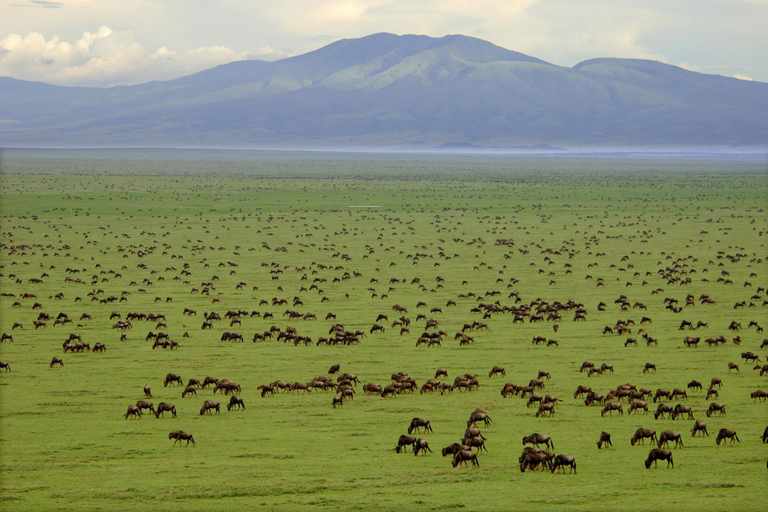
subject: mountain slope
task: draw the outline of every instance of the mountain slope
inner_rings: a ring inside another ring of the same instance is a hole
[[[500,145],[622,146],[719,145],[764,146],[768,136],[768,84],[697,73],[656,62],[630,59],[591,59],[568,69],[467,36],[429,37],[376,34],[364,38],[338,41],[313,52],[275,62],[245,61],[228,64],[175,80],[104,89],[60,87],[0,77],[0,142],[7,146],[90,145],[218,146],[315,145],[406,145],[422,142],[433,146],[457,142]]]

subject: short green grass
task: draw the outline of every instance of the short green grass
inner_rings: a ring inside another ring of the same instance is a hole
[[[766,176],[761,166],[749,162],[576,159],[426,158],[345,156],[337,159],[296,155],[258,158],[134,159],[121,154],[107,159],[38,154],[5,158],[2,164],[2,271],[0,309],[0,328],[15,339],[0,346],[0,359],[11,363],[12,372],[0,374],[0,468],[3,510],[133,510],[152,504],[153,509],[378,510],[504,510],[537,507],[566,510],[761,510],[765,501],[768,448],[759,438],[768,423],[768,404],[751,401],[748,393],[768,385],[739,355],[744,351],[758,352],[765,335],[746,325],[752,320],[766,325],[765,288]],[[718,401],[727,404],[727,416],[706,418],[704,393],[694,391],[685,402],[708,424],[709,438],[691,438],[692,420],[654,420],[652,415],[600,416],[600,408],[572,398],[576,386],[584,383],[603,393],[625,382],[654,389],[684,387],[692,378],[707,383],[714,376],[724,380]],[[393,372],[408,372],[420,385],[444,367],[452,378],[468,372],[479,374],[480,390],[470,393],[401,395],[391,400],[362,394],[333,410],[330,393],[284,394],[260,399],[256,387],[277,380],[307,382],[336,363],[365,382],[388,383]],[[380,312],[388,316],[386,333],[367,335],[357,347],[294,346],[275,341],[251,343],[253,333],[290,325],[317,341],[335,321],[323,319],[331,311],[347,329],[368,331]],[[184,399],[179,388],[162,387],[166,372],[201,379],[208,375],[239,381],[247,410],[229,413],[222,405],[221,415],[199,416],[202,400],[214,398],[210,389]],[[573,311],[564,311],[556,334],[550,322],[515,324],[507,313],[485,319],[469,310],[481,303],[515,306],[514,291],[524,303],[575,300],[588,311],[585,322],[573,322]],[[521,438],[534,431],[552,435],[556,452],[576,456],[579,474],[520,473]],[[439,450],[460,438],[471,410],[487,409],[494,423],[483,430],[489,452],[479,455],[480,468],[454,468]],[[684,432],[685,449],[674,449],[675,469],[643,469],[649,446],[630,447],[629,438],[639,426]],[[520,397],[500,397],[504,382],[527,383],[541,369],[552,373],[544,392],[562,398],[553,417],[537,418]],[[152,350],[145,336],[156,324],[136,320],[122,343],[110,313],[164,312],[170,336],[181,344],[179,351]],[[435,433],[423,434],[434,452],[423,457],[395,453],[393,448],[413,417],[430,418]],[[127,406],[143,398],[142,386],[151,385],[154,402],[174,402],[179,418],[125,420]],[[601,333],[620,319],[634,319],[633,337],[641,327],[659,340],[658,347],[623,347],[626,337]],[[273,311],[275,320],[243,317],[241,327],[218,321],[213,330],[200,330],[204,311]],[[415,321],[419,312],[436,319],[448,335],[439,348],[414,347],[425,321]],[[70,332],[107,345],[106,353],[63,354],[61,344]],[[461,348],[452,336],[473,320],[487,321],[489,330],[472,332],[476,343]],[[727,336],[725,346],[685,349],[681,340],[686,336]],[[614,364],[616,373],[590,378],[577,371],[583,360]],[[73,324],[33,329],[39,311],[72,316]],[[173,447],[167,433],[178,428],[193,433],[197,447]],[[735,428],[742,443],[717,447],[713,438],[722,427]],[[407,307],[411,334],[399,336],[392,305]],[[707,321],[710,327],[694,332],[677,330],[681,320]],[[317,313],[317,321],[287,320],[285,309]],[[615,301],[623,294],[648,308],[622,311]],[[602,430],[612,433],[614,447],[601,451],[594,446]],[[242,332],[245,343],[220,342],[222,331]],[[741,346],[732,344],[731,320],[742,322]],[[558,348],[531,345],[536,335],[559,340]],[[126,302],[99,303],[89,293],[100,299],[128,292]],[[506,367],[507,377],[487,378],[493,364]],[[682,313],[664,309],[666,298],[678,299]],[[215,288],[207,295],[191,291],[212,280]],[[53,356],[64,358],[64,368],[48,368]],[[700,305],[699,295],[708,293],[718,304]],[[656,374],[642,374],[646,361],[658,365]],[[726,371],[728,362],[740,363],[740,373]],[[271,306],[272,298],[286,298],[288,306]],[[184,307],[196,308],[198,316],[183,316]],[[694,306],[685,306],[688,293],[697,298]]]

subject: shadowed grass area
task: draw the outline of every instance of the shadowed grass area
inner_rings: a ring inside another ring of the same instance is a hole
[[[0,328],[14,339],[0,345],[0,360],[10,362],[11,372],[0,371],[0,487],[8,510],[137,509],[151,502],[154,509],[381,510],[504,510],[535,507],[564,510],[763,509],[768,448],[760,438],[768,422],[768,404],[750,399],[750,393],[768,384],[740,355],[751,350],[765,363],[764,335],[750,321],[766,325],[766,175],[762,166],[749,162],[588,159],[424,159],[343,157],[338,160],[278,157],[252,161],[98,159],[5,157],[0,177],[2,222]],[[651,414],[606,414],[572,395],[579,384],[604,394],[626,382],[648,390],[683,388],[694,415],[707,422],[709,437],[691,437],[692,419],[653,419],[656,404],[648,400]],[[465,373],[477,373],[478,391],[401,394],[392,399],[363,394],[362,383],[389,384],[393,373],[406,372],[421,386],[440,368],[448,369],[448,382]],[[331,392],[281,393],[261,399],[257,387],[274,381],[309,382],[336,364],[361,378],[353,399],[333,410]],[[519,472],[522,437],[535,431],[552,436],[556,452],[576,457],[579,473]],[[439,450],[461,439],[470,413],[478,407],[487,410],[493,422],[482,429],[488,451],[479,455],[480,468],[453,467]],[[643,467],[651,445],[629,446],[638,427],[683,432],[684,448],[673,449],[675,469]],[[168,372],[202,380],[208,375],[240,383],[246,410],[226,411],[229,398],[208,388],[182,399],[182,388],[162,385]],[[537,417],[524,398],[499,394],[505,382],[527,385],[542,369],[552,374],[538,394],[559,397],[554,416]],[[433,452],[422,458],[394,452],[413,417],[429,418],[434,432],[423,434]],[[174,403],[179,417],[124,419],[128,406],[144,399],[143,386],[151,385],[153,403]],[[336,322],[366,333],[352,346],[316,346]],[[311,338],[311,345],[250,340],[274,326]],[[162,313],[166,324],[134,319],[124,342],[113,325],[130,313]],[[105,343],[106,352],[63,353],[62,344],[72,332],[91,345]],[[438,347],[415,346],[430,318],[446,333]],[[204,312],[242,312],[239,325],[225,318],[202,330]],[[591,377],[578,371],[583,361],[613,364],[615,372]],[[179,349],[153,349],[148,331],[166,332]],[[179,448],[167,435],[179,429],[193,434],[197,445]],[[736,429],[741,443],[716,446],[719,428]],[[630,335],[601,334],[620,320],[632,320]],[[489,328],[465,330],[474,340],[462,347],[455,335],[477,320]],[[723,380],[717,399],[707,401],[704,394],[713,376]],[[221,414],[199,415],[203,400],[220,400]],[[703,414],[711,401],[726,403],[725,416]],[[601,430],[612,433],[613,448],[596,449]],[[682,320],[707,322],[707,328],[679,330]],[[225,330],[243,334],[244,342],[220,341]],[[412,321],[404,335],[393,321],[404,314]],[[516,323],[512,309],[530,305],[530,314]],[[315,313],[316,320],[290,319],[286,312]],[[534,336],[558,340],[558,346],[533,345]],[[685,336],[701,337],[698,348],[684,348]],[[504,366],[507,376],[487,377],[493,365]],[[44,328],[34,326],[41,312],[51,315]],[[369,333],[381,313],[384,333]],[[686,384],[696,378],[705,390],[689,391]],[[704,340],[718,335],[727,341],[710,347]],[[639,328],[659,342],[647,347]],[[63,358],[64,367],[48,367],[53,356]],[[60,312],[73,322],[53,326]],[[656,373],[642,373],[648,361],[657,364]],[[573,320],[578,308],[586,310],[584,321]],[[739,332],[727,329],[732,320],[742,323]],[[624,347],[627,337],[636,337],[639,345]]]

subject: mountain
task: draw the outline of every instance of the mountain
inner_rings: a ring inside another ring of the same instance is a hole
[[[556,146],[573,147],[765,146],[768,139],[768,84],[693,72],[654,61],[615,58],[591,59],[568,69],[470,37],[455,35],[439,38],[411,35],[376,34],[359,39],[343,39],[312,52],[274,62],[239,61],[174,80],[108,88],[61,87],[0,77],[0,146],[135,146],[316,147],[345,146],[442,147],[459,144],[500,147]]]

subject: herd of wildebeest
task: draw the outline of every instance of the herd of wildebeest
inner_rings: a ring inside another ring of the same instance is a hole
[[[192,331],[207,335],[207,343],[281,343],[298,347],[354,347],[376,343],[377,337],[394,332],[421,350],[440,350],[447,345],[471,352],[481,335],[510,336],[494,331],[494,320],[504,317],[514,324],[543,326],[529,343],[546,351],[542,364],[568,339],[557,339],[562,325],[620,312],[623,318],[595,329],[594,336],[620,341],[628,351],[641,344],[651,349],[660,343],[653,332],[653,310],[680,315],[679,338],[661,341],[692,351],[727,345],[741,346],[744,331],[760,335],[768,299],[765,287],[744,281],[745,297],[731,306],[739,316],[725,325],[711,325],[706,308],[718,305],[717,293],[679,293],[697,276],[717,275],[717,285],[734,286],[725,264],[748,260],[754,269],[748,279],[756,280],[765,260],[734,245],[721,248],[702,266],[694,256],[662,256],[658,270],[641,273],[632,262],[634,250],[610,264],[629,275],[626,289],[646,289],[664,283],[650,292],[654,305],[630,299],[631,291],[589,305],[574,298],[554,300],[528,296],[523,279],[504,275],[505,264],[517,254],[540,250],[543,268],[536,268],[536,278],[556,283],[555,260],[562,267],[561,276],[573,273],[571,261],[582,251],[566,239],[554,250],[531,241],[523,246],[495,234],[496,259],[477,259],[474,270],[499,271],[495,290],[473,289],[467,278],[438,274],[431,280],[399,271],[393,260],[388,278],[384,261],[373,275],[360,270],[355,263],[391,249],[355,244],[352,238],[308,264],[302,254],[295,265],[269,255],[288,252],[288,244],[271,248],[267,236],[255,235],[262,248],[258,259],[248,255],[249,272],[261,271],[259,281],[246,282],[237,276],[246,260],[240,257],[241,245],[223,248],[228,256],[217,259],[213,239],[185,242],[181,247],[158,241],[155,232],[120,233],[125,240],[108,247],[74,247],[80,243],[66,238],[17,243],[9,231],[63,231],[66,225],[47,220],[45,227],[25,217],[5,217],[2,245],[3,322],[11,328],[2,333],[2,343],[14,343],[31,330],[50,332],[50,371],[67,371],[66,362],[84,352],[104,353],[132,338],[144,340],[148,350],[183,351]],[[248,411],[242,393],[261,401],[279,394],[333,394],[328,405],[340,413],[361,393],[372,399],[393,399],[403,394],[444,395],[475,392],[506,376],[502,360],[485,376],[469,372],[451,376],[445,367],[418,379],[403,371],[392,372],[390,382],[369,382],[336,363],[326,373],[297,381],[274,380],[248,390],[233,380],[209,376],[199,379],[171,372],[154,384],[178,388],[182,399],[209,392],[201,405],[199,416],[221,414],[221,403],[215,395],[225,396],[227,412]],[[690,433],[693,438],[710,436],[701,414],[727,422],[727,404],[717,401],[724,380],[718,375],[705,382],[693,380],[685,386],[653,389],[628,382],[601,393],[586,383],[575,389],[572,398],[547,393],[548,384],[559,377],[548,370],[534,369],[528,382],[505,382],[498,387],[503,398],[521,398],[536,418],[554,417],[563,401],[584,400],[584,407],[598,406],[601,417],[653,413],[653,417],[694,421]],[[489,412],[478,408],[470,413],[464,432],[457,432],[457,441],[441,449],[443,457],[451,456],[452,467],[470,464],[480,468],[479,457],[489,451],[482,428],[493,424]],[[522,438],[523,450],[517,462],[520,470],[577,471],[576,458],[555,452],[553,437],[535,432]],[[683,432],[640,427],[628,441],[633,445],[654,444],[644,463],[647,469],[662,461],[674,468],[671,448],[684,448]],[[438,235],[434,245],[417,247],[404,258],[415,267],[423,262],[436,268],[460,257],[442,246],[484,247],[483,237],[445,239]],[[338,319],[333,305],[344,296],[347,282],[368,287],[369,303],[379,309],[375,317]],[[397,441],[395,453],[432,454],[427,437],[434,427],[428,418],[414,417]],[[136,382],[137,388],[143,387],[144,399],[128,405],[124,418],[140,420],[146,411],[159,418],[178,416],[175,404],[165,401],[154,404],[151,383]],[[756,351],[768,348],[768,338],[743,350],[741,359],[755,377],[768,375],[768,363]],[[572,368],[590,382],[615,371],[615,363],[587,361]],[[388,295],[408,287],[414,297],[439,293],[453,296],[439,303],[434,300],[389,301]],[[131,303],[149,304],[153,286],[173,286],[172,296],[154,296],[155,312],[138,311]],[[736,430],[723,425],[714,441],[717,445],[741,443]],[[216,311],[222,303],[233,304],[227,293],[251,290],[252,298],[224,311]],[[684,402],[692,392],[704,394],[709,408],[695,411]],[[176,430],[168,434],[174,444],[197,445],[192,433]],[[594,432],[597,450],[613,447],[610,432]],[[78,331],[97,319],[111,327],[86,335]],[[768,442],[768,427],[762,432],[739,432],[746,440]],[[758,387],[742,401],[767,402],[768,393]],[[106,250],[121,255],[119,266],[98,262]],[[723,361],[723,373],[743,373],[738,361]],[[31,253],[47,262],[33,271],[24,261]],[[595,289],[605,285],[604,279],[587,274],[583,281]],[[657,360],[635,369],[643,374],[657,373]],[[171,307],[186,324],[168,326]],[[396,214],[383,213],[375,219],[382,224],[398,220]],[[72,257],[88,250],[97,256],[92,262]],[[312,303],[325,310],[310,311],[305,304],[310,293],[316,296]],[[10,360],[0,362],[6,374],[18,365]],[[690,335],[710,328],[722,332],[711,336]],[[269,328],[255,330],[256,322],[275,322]],[[700,317],[696,322],[682,317],[693,311]],[[744,321],[743,311],[754,312],[754,320]],[[583,249],[600,246],[594,236]],[[196,297],[193,304],[183,304],[184,297]],[[196,313],[203,301],[210,310]],[[110,230],[102,226],[91,237]],[[631,312],[641,312],[636,323]],[[349,234],[346,227],[334,234]],[[127,240],[134,235],[143,243]]]

